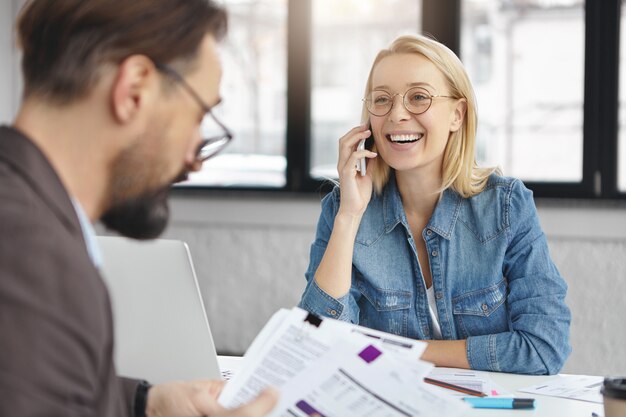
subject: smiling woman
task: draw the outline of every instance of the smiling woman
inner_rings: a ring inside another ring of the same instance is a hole
[[[469,197],[481,190],[493,169],[481,169],[476,166],[474,154],[476,122],[476,102],[471,84],[459,60],[453,53],[443,53],[436,49],[430,49],[427,40],[422,43],[414,42],[408,37],[401,37],[387,50],[381,51],[375,59],[366,86],[366,97],[362,116],[365,121],[368,117],[374,131],[387,120],[400,120],[419,115],[422,126],[414,134],[421,138],[425,132],[421,131],[430,125],[435,131],[431,133],[431,138],[439,138],[439,149],[433,149],[435,140],[430,140],[431,146],[424,145],[426,158],[433,151],[432,157],[438,158],[434,168],[438,170],[439,164],[443,166],[442,190],[454,184],[455,190],[465,197]],[[377,173],[374,177],[374,189],[379,193],[389,177],[390,160],[383,155],[382,161],[376,164]],[[402,96],[403,107],[397,106],[394,111],[393,98],[401,93],[396,92],[392,98],[387,91],[392,88],[384,83],[389,79],[400,91],[409,88]],[[372,98],[379,97],[383,93],[392,99],[384,112],[372,109]],[[386,142],[380,141],[381,151],[385,154],[387,147],[405,152],[409,151],[408,147],[386,146]],[[453,119],[449,125],[436,117],[450,117],[449,111],[453,109],[454,105]],[[398,135],[406,133],[406,123],[400,123],[404,126],[395,132],[387,132],[387,136],[391,133]],[[473,177],[459,174],[462,170],[474,169]],[[450,100],[441,100],[433,106],[433,98]],[[403,86],[398,80],[410,80]],[[443,151],[445,146],[448,155],[444,158]]]
[[[306,289],[299,305],[312,312],[429,342],[423,358],[437,365],[519,373],[541,374],[558,372],[569,354],[570,312],[564,302],[567,286],[549,257],[546,239],[540,227],[531,192],[519,180],[500,176],[496,169],[478,167],[474,155],[477,120],[475,95],[462,64],[447,47],[424,36],[401,36],[375,58],[367,83],[363,109],[363,125],[352,129],[339,140],[339,186],[323,200],[316,238],[311,247]],[[357,144],[373,134],[375,146],[372,151],[357,148]],[[367,175],[357,174],[355,166],[359,158],[368,158]]]

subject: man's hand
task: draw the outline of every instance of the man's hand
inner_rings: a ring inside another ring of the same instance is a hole
[[[148,393],[146,412],[147,417],[201,417],[205,416],[216,417],[261,417],[266,415],[275,407],[278,397],[277,391],[271,389],[265,390],[256,399],[245,405],[228,411],[218,404],[217,399],[223,388],[224,381],[214,381],[171,382],[152,386]]]
[[[214,415],[210,415],[210,417],[257,417],[266,416],[275,406],[278,400],[278,392],[273,389],[267,389],[260,393],[258,397],[247,404],[238,408],[217,413]]]

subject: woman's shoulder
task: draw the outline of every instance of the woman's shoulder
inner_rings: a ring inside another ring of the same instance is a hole
[[[491,174],[484,189],[479,193],[471,197],[463,199],[459,213],[459,220],[466,224],[477,236],[486,239],[496,236],[511,226],[511,219],[520,219],[520,212],[530,212],[535,210],[531,191],[525,187],[521,180],[496,174]]]
[[[492,203],[496,200],[504,204],[510,204],[512,198],[528,196],[532,196],[532,192],[528,189],[520,179],[501,175],[497,173],[492,173],[488,178],[485,188],[477,194],[467,199],[471,204]]]
[[[485,190],[501,188],[505,189],[509,189],[516,184],[522,184],[522,181],[518,178],[507,176],[502,175],[496,172],[490,174],[486,185]]]
[[[322,211],[324,213],[330,214],[330,213],[334,214],[338,210],[340,199],[340,188],[338,183],[334,183],[332,190],[322,197],[321,201]]]

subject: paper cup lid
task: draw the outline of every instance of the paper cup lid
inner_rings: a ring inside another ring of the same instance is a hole
[[[603,384],[602,391],[602,395],[613,398],[626,400],[626,377],[620,377],[618,378],[605,378]]]

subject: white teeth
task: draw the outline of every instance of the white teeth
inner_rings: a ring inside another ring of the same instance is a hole
[[[422,138],[424,134],[403,134],[401,135],[388,135],[388,138],[393,142],[414,142]]]

